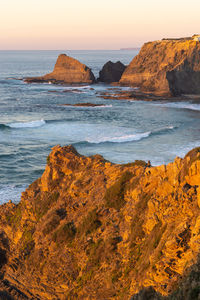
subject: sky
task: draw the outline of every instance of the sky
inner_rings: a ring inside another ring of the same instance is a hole
[[[200,0],[101,0],[0,0],[1,4],[0,13],[0,50],[63,50],[76,50],[117,49],[131,47],[140,47],[144,42],[160,39],[164,37],[177,37],[190,36],[196,33],[200,33]]]

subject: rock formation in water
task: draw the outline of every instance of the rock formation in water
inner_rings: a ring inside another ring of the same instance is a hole
[[[172,39],[145,43],[138,55],[134,57],[132,61],[126,69],[122,76],[120,83],[122,85],[128,85],[138,87],[143,91],[153,92],[161,95],[164,94],[175,96],[183,94],[200,94],[200,43],[192,38],[188,39],[178,39],[174,40]]]
[[[141,90],[137,89],[120,90],[116,89],[110,89],[105,92],[106,91],[97,91],[96,93],[97,97],[105,99],[116,100],[120,100],[139,101],[164,101],[162,100],[169,101],[176,101],[181,100],[181,101],[185,100],[186,101],[191,100],[191,95],[183,95],[174,97],[165,95],[159,95],[152,93],[142,92]],[[195,101],[200,101],[200,94],[199,96],[195,96]]]
[[[81,63],[77,60],[64,54],[60,54],[62,55],[59,55],[54,68],[53,72],[40,77],[30,77],[25,79],[25,82],[31,83],[34,82],[42,82],[61,83],[65,83],[70,84],[77,83],[75,84],[85,83],[90,84],[95,82],[95,78],[90,68],[89,68],[85,65]]]
[[[99,72],[99,76],[98,80],[101,82],[110,83],[114,82],[118,82],[120,80],[123,73],[126,67],[126,66],[119,61],[118,61],[115,63],[108,61],[103,67],[101,71]]]
[[[105,105],[103,104],[98,104],[87,102],[85,103],[80,103],[70,104],[68,103],[64,104],[60,104],[61,106],[65,106],[80,107],[101,107]]]
[[[171,164],[154,167],[142,161],[121,165],[111,163],[99,155],[88,157],[81,155],[71,146],[60,147],[56,145],[47,159],[47,165],[42,177],[30,185],[22,195],[19,205],[8,203],[0,206],[0,278],[4,293],[11,287],[13,299],[21,299],[13,294],[21,293],[22,297],[30,299],[119,299],[147,299],[145,295],[155,294],[162,298],[174,292],[179,286],[180,280],[191,271],[191,267],[196,264],[200,247],[200,147],[188,152],[184,159],[178,158]],[[194,271],[192,277],[188,276],[188,284],[191,295],[197,295],[199,291],[199,276],[194,277]]]

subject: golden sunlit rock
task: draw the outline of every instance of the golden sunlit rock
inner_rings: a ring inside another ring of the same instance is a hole
[[[22,195],[21,202],[17,205],[10,203],[5,204],[0,207],[0,222],[1,226],[0,243],[0,250],[3,255],[1,261],[1,272],[8,283],[30,298],[53,299],[129,299],[143,288],[151,286],[160,295],[166,296],[176,290],[182,277],[188,274],[189,267],[196,264],[200,247],[199,187],[200,183],[200,148],[194,149],[188,153],[184,159],[176,158],[174,162],[167,165],[152,167],[141,160],[124,165],[112,164],[99,155],[88,157],[81,155],[71,146],[55,146],[47,159],[47,165],[42,177],[30,185]],[[145,295],[153,290],[146,289],[141,293]]]
[[[77,60],[64,54],[60,54],[56,62],[53,72],[50,73],[43,76],[37,77],[30,77],[25,79],[25,82],[29,83],[36,82],[63,83],[71,84],[74,83],[85,83],[90,84],[95,82],[95,78],[90,68],[89,68],[85,65],[81,63]]]
[[[126,69],[122,76],[120,83],[122,85],[128,85],[138,87],[143,91],[152,92],[159,95],[178,96],[182,94],[200,94],[200,43],[192,38],[181,39],[164,39],[160,41],[149,42],[144,44],[139,53],[132,61]]]

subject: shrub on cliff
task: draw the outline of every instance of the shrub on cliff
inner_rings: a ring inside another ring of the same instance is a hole
[[[101,222],[98,217],[98,214],[95,208],[94,210],[90,211],[87,215],[87,216],[83,218],[83,220],[78,229],[78,231],[80,235],[85,234],[87,234],[86,235],[91,233],[97,229],[101,226]]]
[[[109,188],[107,190],[104,197],[106,202],[106,206],[110,208],[114,208],[117,210],[121,209],[124,206],[126,202],[124,199],[124,196],[127,184],[133,176],[133,174],[132,173],[127,171]]]
[[[36,201],[32,204],[34,205],[34,209],[36,216],[36,217],[38,220],[46,214],[48,210],[58,199],[60,195],[59,192],[54,192],[50,193],[48,192],[44,192],[42,196],[42,198],[40,194],[36,199]]]
[[[63,242],[68,242],[72,241],[75,236],[76,232],[76,229],[73,222],[69,222],[64,224],[55,232],[54,233],[52,238],[54,242],[59,245],[60,244],[65,243]]]

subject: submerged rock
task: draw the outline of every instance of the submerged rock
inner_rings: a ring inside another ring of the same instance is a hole
[[[48,157],[46,168],[42,176],[30,185],[22,195],[19,205],[8,203],[0,206],[0,251],[1,255],[0,274],[8,286],[13,286],[30,299],[120,299],[122,295],[124,299],[145,299],[146,296],[159,298],[172,293],[177,287],[182,277],[197,260],[200,249],[200,148],[194,149],[187,154],[184,159],[177,158],[171,164],[154,167],[143,161],[136,161],[132,163],[120,165],[111,163],[99,155],[87,157],[79,154],[73,146],[55,146]],[[199,276],[191,276],[187,287],[191,290],[191,295],[198,295]]]
[[[187,95],[183,95],[174,97],[165,95],[158,95],[154,93],[151,93],[143,92],[137,89],[138,90],[130,90],[130,89],[126,91],[122,90],[116,91],[112,90],[105,92],[97,92],[97,97],[104,98],[102,99],[118,100],[143,101],[189,101],[191,100],[191,96]],[[200,95],[195,97],[196,102],[200,101]]]
[[[104,106],[104,104],[98,104],[92,103],[86,102],[88,103],[83,103],[69,104],[61,104],[62,106],[66,106],[81,107],[95,107]]]
[[[90,68],[89,68],[85,65],[81,63],[77,60],[64,54],[60,54],[62,55],[59,55],[54,68],[53,72],[40,77],[33,77],[25,78],[25,82],[29,83],[36,82],[40,83],[44,82],[55,83],[63,83],[72,84],[74,83],[79,84],[86,83],[90,84],[95,82],[95,78]]]
[[[128,85],[136,87],[140,87],[141,90],[156,93],[161,95],[166,94],[173,96],[184,94],[200,94],[200,42],[191,38],[189,39],[172,39],[145,43],[139,53],[132,61],[126,69],[121,78],[120,83],[122,85]]]
[[[115,63],[108,61],[103,67],[101,71],[99,72],[99,76],[98,80],[101,82],[110,83],[114,82],[118,82],[120,79],[126,67],[126,66],[119,61]]]

